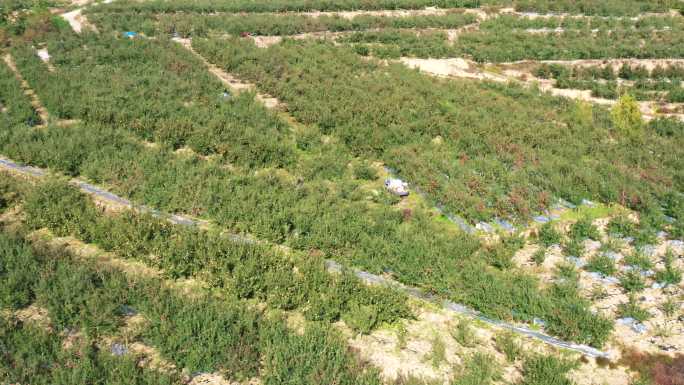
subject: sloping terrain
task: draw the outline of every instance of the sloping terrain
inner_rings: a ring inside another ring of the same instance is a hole
[[[679,384],[684,376],[684,177],[683,4],[677,0],[583,1],[512,0],[254,1],[11,1],[0,8],[0,303],[0,383],[45,383],[336,384],[513,384],[528,385]],[[389,177],[408,182],[409,196],[399,197],[384,186]]]

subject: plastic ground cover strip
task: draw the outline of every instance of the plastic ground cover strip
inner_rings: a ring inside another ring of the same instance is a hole
[[[565,349],[574,351],[590,357],[609,357],[608,353],[599,350],[586,345],[575,344],[558,339],[524,326],[514,325],[506,322],[485,317],[479,312],[462,305],[427,294],[417,288],[405,286],[380,276],[363,271],[354,269],[353,274],[367,284],[376,285],[386,285],[401,291],[412,297],[433,303],[441,304],[445,310],[477,319],[486,323],[513,331],[519,334],[539,340],[545,343]],[[149,213],[154,216],[165,219],[174,224],[185,226],[200,226],[206,222],[180,215],[169,215],[143,205],[136,205],[128,200],[86,182],[73,180],[72,183],[88,194],[108,202],[127,207],[140,212]],[[49,175],[47,171],[33,167],[19,164],[5,158],[0,157],[0,168],[31,177],[43,177]],[[332,273],[339,273],[345,269],[342,265],[329,259],[326,263],[326,269]],[[237,234],[226,234],[232,241],[252,243],[257,241]]]

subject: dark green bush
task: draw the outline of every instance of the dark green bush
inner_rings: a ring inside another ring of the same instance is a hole
[[[178,376],[168,373],[162,373],[141,367],[134,357],[116,357],[96,347],[95,340],[87,339],[77,349],[63,349],[63,338],[57,334],[53,334],[38,327],[0,317],[0,349],[3,353],[0,357],[0,370],[4,380],[10,383],[21,383],[66,385],[78,383],[103,383],[115,385],[151,385],[155,384],[163,385],[180,383]]]
[[[555,244],[560,244],[562,239],[561,234],[557,231],[552,223],[546,223],[540,228],[538,236],[539,240],[545,247],[549,247]]]
[[[0,254],[2,257],[0,260],[0,308],[7,309],[18,309],[27,306],[33,302],[35,298],[35,294],[33,288],[37,281],[40,268],[40,262],[34,258],[29,248],[23,244],[5,236],[0,236]]]
[[[684,123],[678,119],[674,118],[657,118],[649,121],[649,127],[655,131],[658,135],[666,137],[682,137],[684,134]]]
[[[359,163],[354,168],[354,174],[356,178],[364,180],[374,180],[378,177],[377,172],[373,167],[365,163]]]
[[[573,224],[570,229],[569,236],[573,239],[581,241],[587,239],[598,240],[600,239],[600,235],[595,225],[593,225],[591,218],[582,218]]]

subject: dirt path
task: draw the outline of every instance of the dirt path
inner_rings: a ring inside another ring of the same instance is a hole
[[[4,61],[7,65],[12,71],[20,82],[20,83],[25,95],[30,99],[32,107],[36,110],[41,120],[41,125],[36,127],[42,127],[48,124],[49,118],[49,114],[47,110],[43,105],[37,95],[33,90],[28,83],[23,77],[16,66],[15,62],[10,54],[6,54],[3,58]]]
[[[96,27],[88,21],[85,15],[83,15],[83,10],[90,6],[97,4],[109,4],[116,0],[106,0],[102,1],[98,0],[74,0],[71,5],[80,7],[74,10],[60,14],[61,17],[67,21],[76,33],[81,33],[84,29],[88,29],[97,33],[98,31]]]
[[[266,48],[281,43],[283,39],[287,38],[297,40],[318,39],[335,41],[341,38],[357,33],[368,33],[385,31],[387,29],[381,28],[372,28],[370,29],[343,31],[325,31],[309,32],[290,35],[252,35],[251,38],[259,48]],[[453,44],[461,34],[479,29],[479,22],[475,22],[459,28],[448,29],[440,28],[401,28],[392,30],[403,32],[411,32],[419,35],[427,33],[441,33],[445,34],[449,43]]]
[[[680,13],[676,10],[672,10],[669,12],[657,13],[649,12],[640,14],[636,16],[626,17],[628,16],[612,16],[590,15],[582,14],[560,13],[545,13],[531,12],[517,11],[513,8],[501,8],[497,14],[507,14],[532,19],[568,18],[573,18],[577,19],[586,18],[595,18],[617,20],[631,20],[636,21],[644,18],[655,17],[678,17]]]
[[[340,18],[350,20],[356,17],[363,16],[388,17],[398,18],[402,17],[423,16],[441,16],[460,11],[467,14],[473,14],[478,15],[486,12],[482,9],[478,8],[468,9],[470,8],[447,8],[427,7],[423,9],[361,10],[349,11],[300,11],[272,12],[244,12],[240,13],[230,12],[209,12],[205,13],[199,12],[198,15],[209,15],[218,16],[223,15],[232,16],[248,14],[255,14],[267,16],[301,16],[313,18],[325,17]]]
[[[342,31],[332,32],[328,31],[310,32],[291,35],[254,35],[250,37],[259,48],[266,48],[281,43],[283,39],[305,40],[312,39],[328,40],[335,41],[339,39],[356,33],[381,32],[385,30],[381,28],[368,29],[353,31]],[[413,32],[419,35],[422,33],[440,32],[446,34],[448,42],[454,42],[459,34],[463,33],[466,29],[466,27],[455,29],[440,29],[436,28],[414,29],[397,29],[397,31],[404,31]]]
[[[590,90],[564,89],[556,88],[552,80],[535,78],[531,73],[529,69],[534,62],[530,61],[502,64],[514,68],[527,68],[529,70],[518,69],[505,70],[501,73],[496,73],[484,70],[477,63],[463,58],[432,59],[404,58],[397,60],[409,67],[418,69],[423,72],[435,76],[461,78],[492,81],[505,83],[514,82],[528,86],[536,85],[543,91],[556,96],[585,101],[606,106],[611,106],[615,104],[616,100],[593,97]],[[684,111],[684,103],[665,103],[649,101],[640,101],[639,106],[645,120],[651,120],[659,116],[669,116],[678,118],[684,121],[684,113],[664,111]],[[605,64],[606,62],[618,67],[625,63],[632,63],[630,59],[609,61],[572,61],[577,65],[595,65],[599,63]],[[647,62],[652,66],[673,61],[640,60],[645,66]],[[569,62],[547,61],[547,63],[571,63]]]
[[[196,52],[192,47],[192,43],[190,39],[173,38],[173,40],[177,42],[192,53],[203,62],[210,72],[214,75],[233,92],[238,93],[249,91],[256,92],[256,86],[250,83],[244,82],[232,75],[224,71],[215,65],[206,60],[203,56]],[[256,93],[256,99],[262,103],[269,109],[276,109],[282,105],[278,99],[264,94]]]
[[[81,33],[85,27],[96,32],[98,32],[94,25],[88,22],[87,18],[82,14],[83,9],[81,8],[65,13],[60,16],[65,19],[76,33]]]
[[[323,17],[343,18],[349,20],[360,16],[391,17],[395,18],[419,16],[442,16],[460,12],[474,15],[481,20],[502,15],[509,15],[532,19],[565,18],[596,18],[621,20],[626,19],[635,21],[646,17],[676,17],[680,14],[675,10],[662,13],[643,13],[633,17],[617,16],[606,16],[564,13],[545,13],[517,11],[513,8],[498,8],[493,6],[491,7],[463,8],[448,8],[426,7],[422,9],[394,9],[339,11],[295,11],[273,12],[193,12],[198,15],[215,16],[232,16],[248,14],[255,14],[267,16],[302,16],[314,18]]]
[[[684,66],[684,59],[647,59],[625,58],[617,59],[591,59],[569,60],[523,60],[511,62],[493,63],[487,63],[484,65],[499,66],[508,69],[531,71],[536,66],[540,64],[557,64],[572,67],[585,67],[610,65],[614,70],[618,70],[622,65],[626,64],[632,66],[642,66],[650,71],[659,66],[665,68],[673,66]]]

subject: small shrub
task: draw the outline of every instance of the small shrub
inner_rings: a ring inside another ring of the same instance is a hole
[[[468,359],[465,364],[464,369],[458,378],[452,382],[452,385],[480,385],[489,384],[501,378],[501,372],[499,368],[497,368],[496,360],[492,357],[483,353],[478,352]]]
[[[650,313],[646,310],[641,307],[637,302],[635,296],[630,294],[628,302],[622,303],[618,305],[617,312],[618,316],[622,318],[630,317],[640,322],[645,321],[651,317]]]
[[[566,255],[570,256],[574,256],[580,258],[584,255],[585,251],[584,245],[581,240],[571,238],[563,244],[563,250]]]
[[[492,246],[488,246],[483,252],[484,259],[491,265],[500,269],[508,269],[513,267],[512,259],[516,251],[523,245],[517,242],[518,238],[507,238]],[[511,241],[511,239],[515,239],[516,241]]]
[[[643,121],[640,109],[638,104],[634,97],[628,94],[623,94],[619,99],[611,111],[611,115],[613,126],[620,132],[629,136],[640,136],[643,125]]]
[[[649,270],[653,268],[653,263],[649,257],[643,254],[636,252],[632,253],[632,254],[625,256],[624,261],[625,264],[631,266],[636,267],[642,270]]]
[[[600,235],[598,230],[590,218],[582,218],[573,224],[570,230],[570,237],[575,240],[583,240],[587,239],[598,240],[600,239]]]
[[[646,285],[643,279],[639,273],[635,270],[631,270],[621,275],[620,279],[620,283],[624,290],[631,293],[640,291],[644,289]]]
[[[562,263],[556,266],[556,273],[559,279],[563,279],[567,281],[575,283],[579,281],[580,275],[575,266],[575,265],[568,263]]]
[[[613,275],[617,270],[615,263],[612,259],[607,256],[603,254],[597,254],[590,259],[585,267],[586,270],[600,273],[606,276]]]
[[[573,117],[576,122],[581,126],[586,127],[591,127],[594,121],[594,116],[593,105],[589,102],[578,100],[573,111]]]
[[[668,102],[675,103],[679,103],[684,102],[684,91],[681,87],[670,90],[667,94],[666,98]]]
[[[5,309],[17,309],[28,306],[35,298],[33,289],[39,276],[41,262],[36,258],[30,250],[29,245],[17,241],[4,234],[0,234],[0,254],[2,258],[0,261],[0,308]]]
[[[661,309],[666,316],[670,318],[676,316],[678,312],[681,307],[681,305],[671,297],[668,297],[661,305]]]
[[[626,216],[622,215],[614,217],[610,220],[607,226],[607,230],[608,234],[612,234],[624,236],[633,236],[636,230],[636,224],[632,221]]]
[[[520,357],[523,351],[521,346],[516,337],[512,332],[502,332],[497,334],[495,338],[496,346],[498,351],[504,354],[509,362],[513,362]]]
[[[555,228],[552,223],[547,223],[540,227],[538,238],[539,240],[546,248],[555,244],[560,244],[561,240],[561,235]]]
[[[684,385],[684,355],[678,354],[671,356],[668,354],[649,354],[634,350],[628,350],[622,354],[622,357],[619,363],[626,366],[635,371],[639,374],[639,378],[638,385]]]
[[[378,178],[377,172],[374,168],[367,164],[368,163],[362,162],[364,163],[357,164],[354,168],[354,175],[357,179],[368,180],[374,180]]]
[[[544,263],[546,256],[546,250],[544,247],[540,247],[532,256],[532,261],[538,266],[542,265]]]
[[[659,117],[659,118],[654,119],[649,122],[649,128],[655,131],[655,133],[661,136],[666,137],[684,137],[684,122],[683,122],[677,118],[668,117],[666,118]]]
[[[367,46],[363,45],[357,45],[353,47],[356,53],[362,56],[369,56],[370,54],[370,50]]]
[[[520,385],[571,385],[574,383],[567,378],[567,373],[571,370],[577,367],[577,363],[557,358],[553,356],[547,356],[537,355],[526,360],[523,366],[523,379]]]
[[[657,233],[655,229],[649,226],[647,226],[639,229],[634,235],[634,239],[633,244],[636,249],[640,248],[647,245],[652,245],[658,243],[657,237]]]
[[[542,64],[538,66],[532,72],[534,76],[543,79],[549,79],[553,77],[553,74],[549,65],[547,64]]]
[[[349,303],[349,311],[344,313],[342,318],[351,328],[364,334],[368,334],[374,327],[377,323],[377,312],[372,306],[362,305],[355,302]]]

